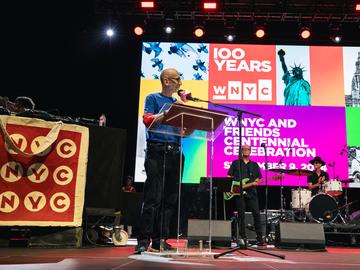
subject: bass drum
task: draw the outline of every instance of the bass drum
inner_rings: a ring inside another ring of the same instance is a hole
[[[307,209],[309,213],[313,219],[320,223],[327,222],[331,222],[335,220],[338,214],[339,213],[337,204],[335,200],[332,196],[325,194],[322,193],[318,194],[313,197],[308,205],[308,209]]]

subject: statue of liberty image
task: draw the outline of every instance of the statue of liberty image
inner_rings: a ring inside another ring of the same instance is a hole
[[[286,65],[284,57],[285,51],[281,49],[278,52],[284,74],[282,78],[286,86],[284,91],[284,95],[285,105],[294,105],[307,106],[311,105],[311,94],[310,85],[308,81],[303,78],[303,68],[300,66],[302,65],[291,67],[292,76]]]

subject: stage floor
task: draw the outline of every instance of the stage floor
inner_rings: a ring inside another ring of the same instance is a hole
[[[285,261],[275,257],[248,250],[241,250],[216,259],[209,257],[181,257],[167,258],[154,255],[133,255],[134,247],[129,245],[125,247],[87,247],[76,249],[32,248],[0,248],[0,269],[20,270],[25,269],[43,270],[62,269],[71,270],[80,269],[93,270],[97,269],[112,270],[121,269],[123,270],[132,269],[220,269],[224,270],[231,269],[251,269],[255,270],[266,269],[273,269],[283,270],[287,269],[300,270],[317,269],[336,270],[340,269],[345,270],[360,270],[360,248],[327,248],[325,252],[289,250],[281,250],[273,248],[264,248],[263,250],[278,254],[286,255]],[[225,250],[213,250],[213,252],[222,252]]]

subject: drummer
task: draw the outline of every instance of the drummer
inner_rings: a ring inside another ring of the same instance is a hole
[[[329,174],[320,168],[326,164],[318,155],[314,159],[310,160],[310,163],[314,166],[314,170],[312,174],[307,177],[308,186],[311,191],[312,197],[320,191],[323,191],[325,182],[329,180]]]

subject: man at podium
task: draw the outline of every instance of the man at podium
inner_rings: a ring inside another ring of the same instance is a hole
[[[144,191],[143,204],[141,213],[140,228],[135,254],[139,254],[148,250],[151,240],[151,251],[160,251],[160,240],[164,239],[162,250],[169,250],[174,249],[165,241],[169,236],[169,225],[171,217],[176,205],[178,194],[177,190],[180,173],[180,167],[183,169],[183,164],[180,165],[180,141],[181,137],[173,134],[179,134],[178,128],[159,124],[164,116],[160,111],[164,104],[183,103],[172,96],[177,92],[182,84],[179,72],[173,68],[167,68],[162,71],[160,78],[162,88],[161,92],[153,93],[148,95],[145,100],[143,120],[146,127],[146,135],[147,145],[145,161],[145,169],[147,177],[144,187]],[[156,132],[151,128],[156,124]],[[184,156],[182,160],[184,163]]]

